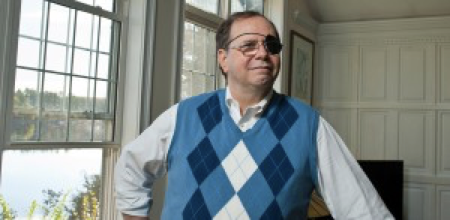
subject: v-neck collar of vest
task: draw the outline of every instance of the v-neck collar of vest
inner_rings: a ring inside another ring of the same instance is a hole
[[[225,88],[218,91],[219,97],[220,106],[223,113],[223,119],[222,117],[223,122],[228,124],[231,131],[233,133],[243,137],[244,136],[251,135],[259,131],[264,124],[268,123],[267,118],[275,111],[278,106],[278,104],[282,98],[282,95],[278,94],[274,89],[272,97],[267,104],[260,117],[253,127],[245,131],[241,131],[241,130],[231,117],[229,108],[226,106],[225,93]]]

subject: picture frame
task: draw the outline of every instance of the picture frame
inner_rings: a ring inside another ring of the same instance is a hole
[[[296,32],[292,30],[290,37],[290,60],[289,64],[288,85],[288,95],[296,98],[302,101],[307,104],[312,105],[313,89],[313,82],[314,60],[314,53],[315,45],[313,41]]]

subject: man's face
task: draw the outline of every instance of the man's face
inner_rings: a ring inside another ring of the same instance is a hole
[[[238,20],[233,23],[230,33],[230,39],[234,39],[228,46],[229,50],[223,49],[218,50],[218,60],[223,70],[227,75],[227,79],[229,87],[236,87],[236,86],[249,89],[266,90],[272,87],[275,80],[278,74],[280,66],[280,54],[270,54],[265,48],[263,44],[266,35],[276,36],[276,33],[272,26],[262,17],[252,17],[249,18]],[[256,53],[250,56],[244,53],[240,48],[250,43],[253,43],[258,42],[259,47]]]

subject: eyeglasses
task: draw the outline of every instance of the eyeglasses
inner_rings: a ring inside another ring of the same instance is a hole
[[[257,53],[261,45],[263,45],[265,49],[269,54],[274,55],[279,54],[282,49],[282,45],[277,37],[271,35],[267,35],[262,42],[255,40],[243,42],[241,45],[234,47],[229,48],[238,50],[243,53],[244,56],[255,56]],[[264,36],[264,35],[257,33],[246,33],[239,35],[228,42],[226,45],[227,46],[233,41],[240,37],[244,35],[254,34]]]

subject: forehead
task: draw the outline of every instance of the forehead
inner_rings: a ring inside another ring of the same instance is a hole
[[[231,28],[230,35],[230,39],[233,39],[234,37],[239,35],[243,33],[256,33],[261,34],[265,36],[270,34],[271,35],[275,36],[276,34],[274,29],[270,23],[264,18],[259,16],[255,17],[252,17],[248,18],[240,19],[234,22]],[[255,35],[253,36],[257,36],[259,35]]]

